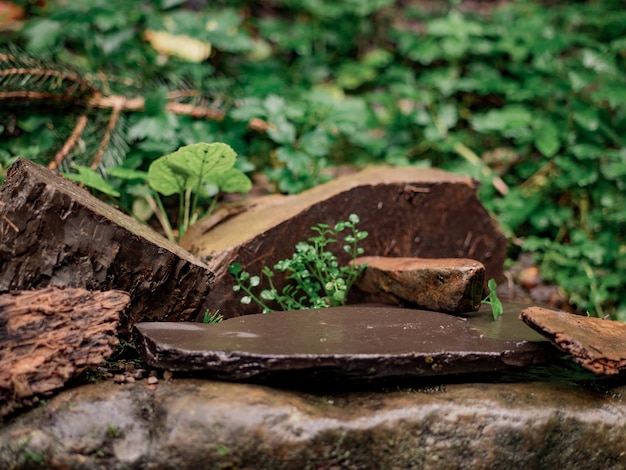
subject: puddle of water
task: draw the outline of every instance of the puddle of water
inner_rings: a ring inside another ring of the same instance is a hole
[[[476,312],[470,313],[464,316],[468,323],[489,338],[514,341],[548,341],[542,336],[524,323],[519,317],[522,310],[531,306],[526,304],[503,302],[504,312],[502,316],[494,321],[490,306],[484,305]]]

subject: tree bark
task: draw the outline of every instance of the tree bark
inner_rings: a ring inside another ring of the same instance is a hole
[[[89,367],[97,365],[109,357],[118,343],[116,328],[122,311],[129,305],[130,297],[122,291],[91,292],[81,288],[70,288],[64,289],[49,287],[41,290],[16,292],[0,295],[0,416],[12,409],[15,405],[34,395],[44,394],[63,386],[65,382]]]
[[[572,360],[591,372],[600,375],[616,375],[626,370],[626,323],[572,314],[567,312],[539,307],[530,307],[523,310],[520,318],[529,326],[547,338],[559,349],[572,356]]]
[[[130,294],[132,303],[120,319],[119,332],[124,336],[129,334],[133,323],[138,321],[187,320],[196,316],[202,303],[210,291],[214,275],[208,267],[180,247],[161,236],[148,227],[99,200],[83,189],[46,168],[20,158],[10,169],[0,193],[0,292],[12,290],[27,290],[49,286],[80,287],[90,290],[123,290]]]

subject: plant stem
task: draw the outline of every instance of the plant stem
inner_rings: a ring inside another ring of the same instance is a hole
[[[594,272],[589,263],[584,259],[581,264],[585,273],[590,281],[590,287],[592,302],[596,311],[596,316],[599,318],[605,318],[605,314],[602,305],[597,301],[598,295],[598,291],[597,278]]]
[[[182,235],[188,230],[192,223],[192,214],[195,213],[197,195],[194,195],[194,201],[191,205],[191,190],[192,189],[188,188],[185,195],[185,219],[184,232],[180,234],[180,238],[182,238]]]
[[[180,239],[184,235],[185,229],[185,224],[188,223],[188,217],[186,211],[186,207],[188,206],[187,201],[189,194],[188,190],[183,191],[179,192],[179,201],[178,226],[178,238]]]
[[[168,239],[173,242],[176,242],[176,240],[165,210],[160,198],[157,193],[154,193],[154,197],[150,196],[145,196],[146,200],[154,212],[161,225],[165,232]]]

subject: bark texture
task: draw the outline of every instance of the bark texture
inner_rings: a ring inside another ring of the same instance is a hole
[[[10,169],[0,192],[0,291],[34,289],[48,286],[81,287],[90,290],[122,289],[131,295],[131,305],[120,320],[119,331],[127,335],[136,321],[185,320],[195,317],[202,302],[209,293],[214,275],[206,266],[177,245],[165,239],[151,229],[99,200],[83,189],[53,172],[28,160],[20,159]]]
[[[0,295],[0,416],[12,410],[16,405],[34,395],[45,394],[63,386],[65,382],[89,367],[97,365],[110,356],[118,342],[116,330],[120,315],[130,302],[129,295],[120,291],[93,292],[80,288],[70,288],[64,289],[49,287],[41,290],[16,292]]]
[[[563,351],[572,355],[572,360],[585,368],[599,375],[615,375],[626,369],[626,323],[576,315],[562,311],[557,311],[540,307],[530,307],[522,311],[521,318],[528,325],[546,337],[556,346]]]

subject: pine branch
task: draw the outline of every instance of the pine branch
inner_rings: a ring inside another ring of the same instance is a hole
[[[88,156],[91,168],[95,169],[105,164],[103,158],[111,144],[126,146],[118,139],[112,139],[123,113],[142,112],[145,108],[146,101],[144,97],[132,97],[104,94],[93,83],[78,72],[65,65],[32,56],[13,47],[6,51],[0,51],[0,109],[22,112],[52,108],[57,116],[71,116],[71,110],[75,110],[78,116],[70,134],[56,153],[49,164],[50,169],[66,168],[69,164],[68,159],[73,155],[79,155],[78,144],[83,139],[92,141],[94,136],[98,136],[97,150],[92,156]],[[221,120],[225,117],[225,111],[218,109],[216,105],[207,105],[200,90],[188,89],[170,91],[164,111],[175,114],[189,116],[196,119]],[[96,126],[100,132],[94,133],[85,129],[94,129],[94,122],[104,115],[108,115],[106,126]],[[99,78],[106,83],[109,78],[101,74]]]
[[[54,171],[59,165],[61,165],[66,156],[68,155],[80,137],[86,125],[88,120],[87,116],[83,114],[78,119],[75,127],[70,136],[66,141],[61,150],[55,155],[54,160],[47,166]]]
[[[84,105],[98,90],[77,72],[63,65],[49,63],[43,59],[36,59],[12,48],[9,52],[0,52],[0,90],[0,101],[7,106],[23,106],[27,104],[39,102],[46,103],[50,102],[68,105]]]
[[[142,97],[128,98],[120,95],[106,96],[95,95],[90,101],[89,105],[95,108],[106,109],[120,109],[120,111],[135,112],[140,112],[144,110],[146,100]],[[187,115],[194,118],[215,120],[219,121],[224,118],[226,112],[210,107],[198,106],[182,103],[172,100],[166,104],[165,111],[181,115]],[[178,91],[168,94],[168,98],[172,99],[170,95],[177,96]]]
[[[116,126],[120,116],[121,108],[118,106],[112,108],[111,116],[108,123],[102,140],[97,152],[96,153],[91,164],[91,168],[94,169],[98,168],[101,164],[104,153],[109,144],[112,134]]]

